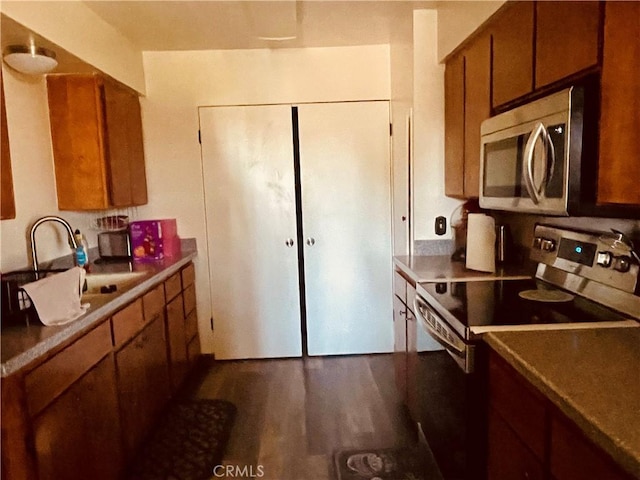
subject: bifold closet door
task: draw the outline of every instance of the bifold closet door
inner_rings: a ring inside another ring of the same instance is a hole
[[[385,101],[302,104],[298,109],[304,253],[307,337],[309,355],[358,354],[393,351],[392,263],[389,104]]]
[[[202,144],[202,152],[212,309],[214,324],[214,346],[216,359],[230,359],[294,357],[302,354],[296,230],[296,218],[291,106],[270,106],[208,107],[199,109]]]

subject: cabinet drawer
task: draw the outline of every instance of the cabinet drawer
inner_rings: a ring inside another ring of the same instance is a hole
[[[182,289],[180,272],[178,272],[165,281],[164,285],[165,293],[165,297],[167,302],[174,298],[174,297],[180,293]]]
[[[113,335],[113,344],[117,347],[130,339],[144,326],[144,317],[143,313],[142,300],[138,299],[136,301],[117,313],[112,317]]]
[[[184,290],[183,294],[184,300],[184,313],[185,317],[196,308],[196,298],[195,285],[191,285],[191,286]]]
[[[542,398],[535,392],[516,377],[517,373],[508,365],[494,355],[491,355],[489,366],[489,385],[491,405],[509,425],[525,444],[529,446],[538,459],[544,459],[546,409]]]
[[[191,285],[195,283],[195,269],[192,263],[186,267],[182,270],[181,274],[182,278],[182,285],[184,289]]]
[[[29,412],[32,416],[37,413],[111,351],[111,335],[109,322],[105,322],[26,375],[25,382]]]
[[[194,309],[188,316],[185,321],[186,338],[189,342],[193,337],[198,335],[198,328],[197,311]]]
[[[147,322],[149,321],[159,314],[163,312],[165,303],[164,288],[162,284],[161,284],[143,296],[143,303],[144,317]]]

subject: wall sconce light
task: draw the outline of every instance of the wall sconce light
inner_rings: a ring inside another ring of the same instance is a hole
[[[3,59],[10,67],[19,72],[32,75],[38,75],[47,73],[53,70],[58,64],[55,52],[43,47],[37,47],[34,45],[13,45],[6,47],[3,55]]]

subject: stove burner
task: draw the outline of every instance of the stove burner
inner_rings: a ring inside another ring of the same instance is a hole
[[[528,300],[543,302],[553,303],[568,302],[573,300],[574,295],[559,290],[545,289],[534,289],[530,290],[526,290],[519,292],[519,297]]]

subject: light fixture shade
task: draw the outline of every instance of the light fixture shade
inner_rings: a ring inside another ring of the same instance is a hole
[[[58,64],[55,53],[48,49],[41,47],[21,45],[13,45],[6,48],[3,56],[5,63],[15,70],[22,73],[33,75],[38,75],[47,73],[53,70]]]

